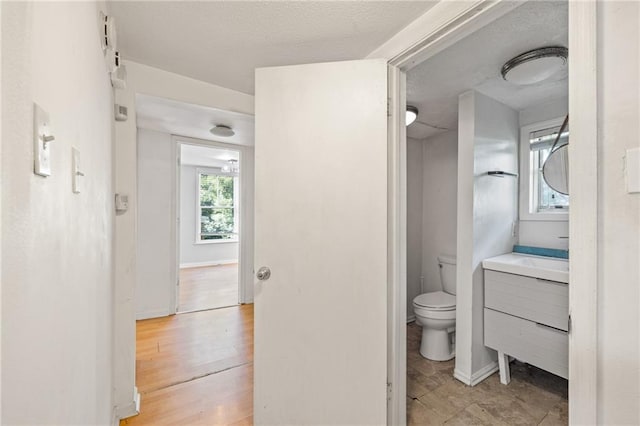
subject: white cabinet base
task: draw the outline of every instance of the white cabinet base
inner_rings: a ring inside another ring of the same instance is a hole
[[[505,385],[509,384],[511,379],[510,374],[510,366],[509,362],[511,358],[506,354],[504,352],[498,351],[498,358],[499,368],[500,382]]]
[[[484,342],[486,346],[498,351],[501,376],[501,382],[508,381],[508,376],[501,372],[506,371],[508,367],[509,355],[521,361],[535,366],[564,378],[568,378],[568,339],[567,332],[490,309],[484,308],[484,327],[485,331]]]

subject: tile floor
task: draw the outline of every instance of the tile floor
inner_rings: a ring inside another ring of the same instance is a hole
[[[467,386],[453,378],[454,360],[443,362],[435,362],[424,359],[419,353],[421,328],[413,322],[407,327],[407,416],[409,425],[568,425],[568,382],[564,379],[534,367],[517,362],[511,364],[511,382],[507,386],[500,384],[497,372],[473,388]]]

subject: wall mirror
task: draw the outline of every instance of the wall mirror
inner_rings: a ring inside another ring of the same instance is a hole
[[[564,195],[569,195],[569,191],[568,182],[569,178],[568,131],[565,135],[565,130],[568,130],[569,115],[567,115],[559,131],[552,147],[549,155],[544,163],[542,173],[544,179],[548,186],[555,191]],[[557,146],[562,138],[566,141],[563,145]]]
[[[545,181],[549,187],[558,192],[565,195],[569,194],[568,180],[569,166],[568,143],[559,148],[555,149],[546,160],[543,167],[543,176]]]

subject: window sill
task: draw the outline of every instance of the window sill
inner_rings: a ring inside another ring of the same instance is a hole
[[[237,239],[232,239],[230,240],[206,240],[196,241],[195,240],[194,245],[201,245],[216,244],[237,243],[240,241]]]
[[[524,212],[526,213],[521,213],[520,220],[525,221],[551,221],[564,222],[569,221],[569,212],[563,211],[564,212],[552,213],[532,213]]]

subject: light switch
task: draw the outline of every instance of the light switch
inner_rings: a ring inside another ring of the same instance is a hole
[[[625,169],[627,192],[630,193],[640,193],[640,147],[627,150],[625,158]]]
[[[34,103],[34,173],[45,177],[51,175],[51,142],[55,139],[51,132],[49,117],[49,114],[38,105]]]
[[[72,148],[72,189],[73,193],[80,193],[81,185],[81,178],[85,175],[81,172],[80,165],[80,154],[77,148]]]

